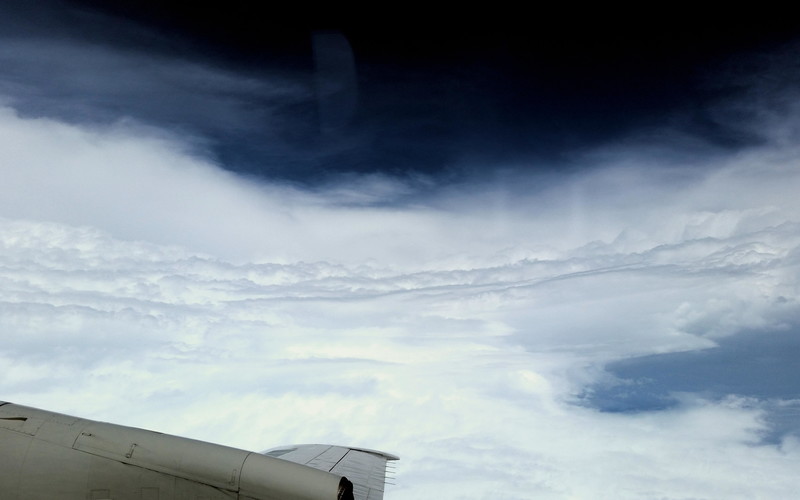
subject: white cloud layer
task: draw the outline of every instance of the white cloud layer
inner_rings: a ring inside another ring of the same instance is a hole
[[[412,188],[383,177],[359,180],[360,203],[354,203],[346,184],[315,192],[243,180],[191,155],[174,139],[124,124],[102,130],[19,116],[10,108],[0,109],[0,397],[6,400],[253,449],[297,442],[332,442],[379,448],[402,455],[396,485],[387,498],[790,498],[799,488],[800,444],[790,435],[776,445],[758,444],[767,421],[758,401],[734,395],[715,401],[684,394],[682,404],[670,410],[634,414],[604,413],[575,403],[585,387],[601,379],[604,363],[630,356],[706,348],[743,329],[772,331],[796,325],[800,231],[800,153],[786,144],[772,144],[707,163],[679,167],[661,163],[632,148],[605,151],[602,164],[566,179],[508,179],[490,187],[465,185],[414,205],[361,203],[372,193],[389,201]]]

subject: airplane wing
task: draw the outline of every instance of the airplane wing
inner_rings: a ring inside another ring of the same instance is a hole
[[[375,450],[319,444],[308,444],[273,448],[262,453],[266,455],[282,459],[346,477],[353,483],[353,495],[356,500],[382,500],[386,481],[387,472],[391,473],[388,462],[398,460],[397,456]]]
[[[326,500],[371,500],[382,499],[387,462],[398,458],[389,454],[364,449],[321,445],[300,445],[258,453],[151,431],[74,417],[0,401],[0,499],[7,500],[154,500],[160,498],[192,498],[212,500]]]

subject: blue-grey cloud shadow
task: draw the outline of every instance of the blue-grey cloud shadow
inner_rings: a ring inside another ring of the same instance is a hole
[[[709,36],[705,26],[683,27],[681,41],[675,40],[674,27],[641,31],[625,23],[613,30],[590,23],[580,29],[531,30],[415,29],[363,28],[313,34],[311,21],[292,26],[282,21],[268,28],[235,9],[177,9],[168,2],[69,0],[0,3],[0,37],[8,48],[0,53],[0,93],[22,117],[52,117],[72,123],[108,125],[127,118],[178,135],[223,168],[254,177],[316,185],[349,174],[381,174],[412,179],[423,177],[446,183],[463,179],[493,179],[498,170],[528,173],[568,173],[592,166],[581,160],[586,151],[642,135],[653,141],[675,127],[660,155],[697,157],[735,152],[765,143],[762,128],[749,125],[757,119],[749,104],[737,107],[725,104],[739,99],[746,70],[725,70],[725,78],[703,76],[730,59],[746,58],[735,68],[751,67],[745,46],[777,47],[795,38],[795,31],[752,30],[734,37]],[[794,87],[797,73],[754,66],[752,82],[770,81],[773,88]]]
[[[765,443],[775,443],[788,433],[800,434],[800,325],[780,331],[749,331],[719,340],[717,347],[704,350],[643,356],[610,363],[605,367],[611,378],[587,388],[581,397],[581,403],[604,412],[633,413],[664,410],[676,407],[680,403],[676,395],[680,393],[692,393],[714,401],[732,395],[754,398],[766,412],[765,421],[769,430],[761,437]]]

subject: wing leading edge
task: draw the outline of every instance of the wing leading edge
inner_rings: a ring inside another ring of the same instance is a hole
[[[321,470],[344,476],[353,483],[353,495],[356,500],[382,500],[386,482],[388,462],[399,460],[397,456],[375,450],[319,444],[307,444],[281,447],[262,452],[266,455],[305,465]]]

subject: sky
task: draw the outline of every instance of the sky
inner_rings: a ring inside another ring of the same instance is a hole
[[[165,3],[42,0],[33,8],[26,2],[3,2],[0,15],[0,400],[254,450],[296,443],[332,443],[380,449],[400,456],[386,499],[789,498],[800,488],[800,273],[800,65],[800,28],[748,14],[730,25],[677,16],[637,23],[542,15],[529,23],[489,24],[499,16],[472,12],[465,23],[405,23],[413,12],[369,25],[280,11],[265,21],[240,2],[188,11]]]

